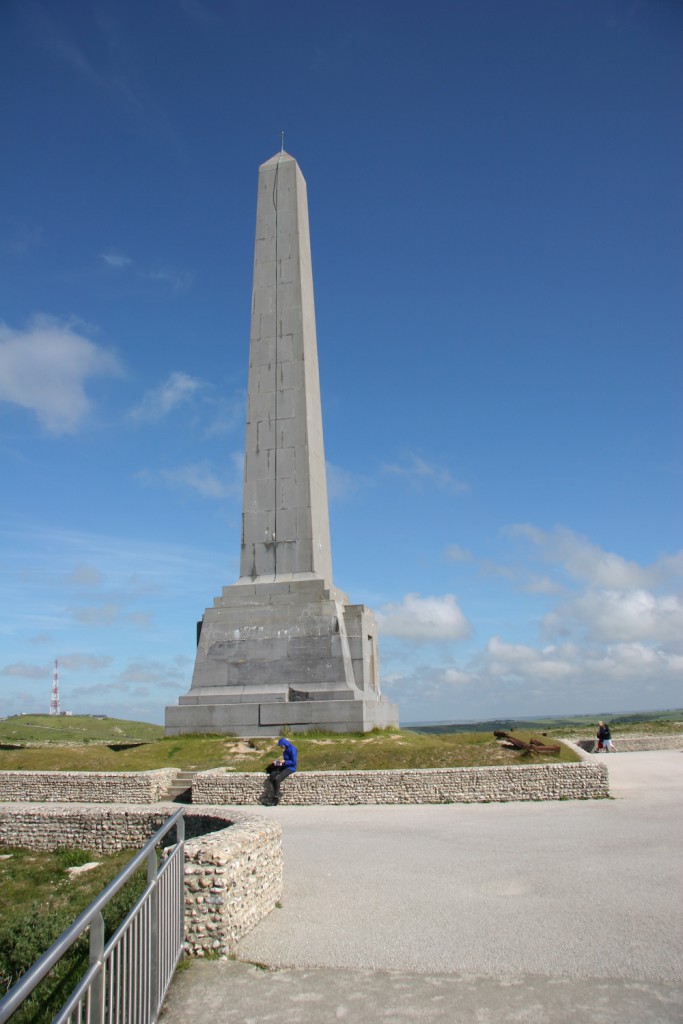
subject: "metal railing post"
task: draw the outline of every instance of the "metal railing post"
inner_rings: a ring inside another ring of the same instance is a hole
[[[158,1011],[159,967],[159,891],[157,879],[157,860],[156,849],[151,849],[147,861],[147,883],[153,886],[150,893],[150,973],[148,989],[149,995],[149,1017],[152,1022],[156,1021]]]
[[[91,922],[89,932],[89,963],[91,967],[98,964],[98,969],[90,990],[90,1012],[89,1016],[90,1024],[103,1024],[104,1014],[103,958],[105,934],[105,926],[102,913],[98,912]]]

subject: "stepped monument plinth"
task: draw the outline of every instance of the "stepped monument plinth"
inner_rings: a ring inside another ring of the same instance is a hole
[[[176,706],[166,708],[166,734],[228,732],[243,736],[275,735],[318,728],[340,732],[366,731],[398,724],[398,710],[380,692],[377,628],[373,612],[363,605],[352,604],[333,584],[306,185],[296,161],[283,150],[259,168],[252,306],[243,501],[240,576],[207,608],[199,625],[197,653],[191,687]]]

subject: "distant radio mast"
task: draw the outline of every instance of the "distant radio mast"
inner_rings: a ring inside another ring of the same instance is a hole
[[[58,678],[58,660],[55,658],[54,666],[53,681],[51,695],[49,715],[60,715],[60,704]]]

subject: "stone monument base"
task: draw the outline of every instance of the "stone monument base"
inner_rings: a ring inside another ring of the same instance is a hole
[[[243,737],[271,736],[315,730],[343,733],[354,732],[368,732],[375,728],[399,727],[397,707],[382,697],[377,701],[361,700],[337,700],[258,703],[185,705],[166,708],[166,736],[190,733],[218,734],[228,733]]]
[[[366,732],[375,728],[398,727],[398,709],[380,693],[376,622],[373,612],[362,605],[351,605],[346,595],[312,575],[293,574],[275,579],[244,580],[223,589],[223,593],[205,613],[199,630],[197,657],[190,691],[179,699],[179,706],[166,708],[166,734],[199,733],[231,733],[242,736],[270,736],[318,729],[336,732]]]

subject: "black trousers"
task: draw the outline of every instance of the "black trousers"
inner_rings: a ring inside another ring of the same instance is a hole
[[[289,775],[293,774],[293,770],[288,768],[282,768],[270,773],[269,777],[273,788],[273,794],[274,798],[279,799],[280,795],[280,788],[281,784]]]

